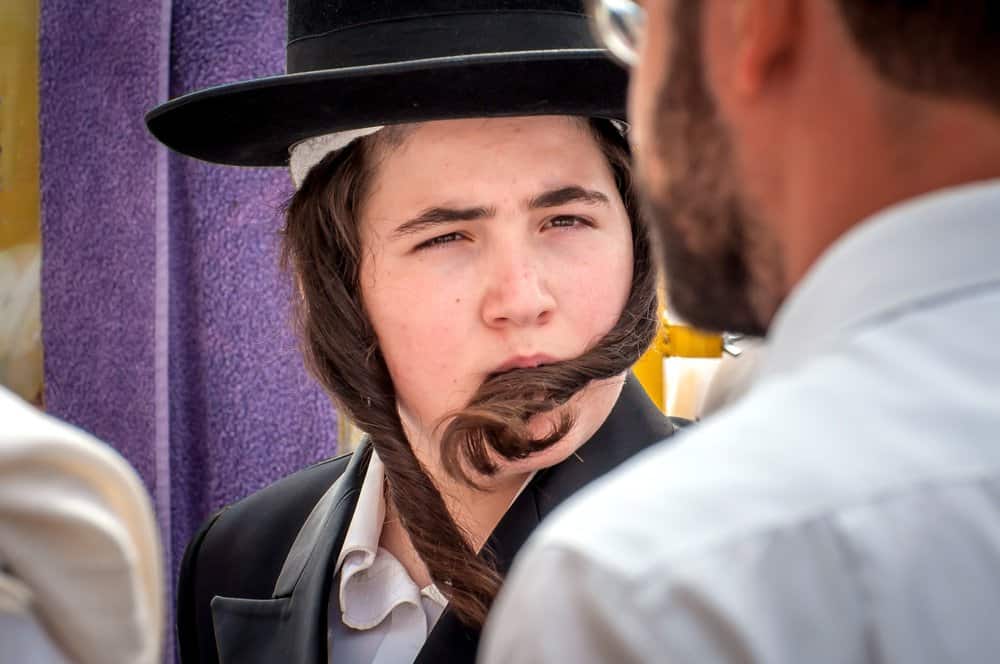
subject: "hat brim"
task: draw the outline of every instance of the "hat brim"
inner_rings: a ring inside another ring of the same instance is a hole
[[[147,127],[156,138],[175,151],[209,162],[247,166],[281,166],[287,164],[289,147],[299,141],[317,135],[363,127],[445,119],[547,115],[569,115],[624,119],[627,73],[598,49],[572,49],[460,56],[283,75],[215,87],[191,93],[162,104],[146,114]]]

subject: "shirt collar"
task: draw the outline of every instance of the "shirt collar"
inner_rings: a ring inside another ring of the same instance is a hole
[[[352,629],[365,630],[377,626],[398,606],[406,604],[423,609],[423,597],[433,603],[431,623],[436,621],[448,601],[434,584],[421,589],[415,583],[398,560],[387,551],[378,547],[385,516],[384,465],[373,448],[354,513],[338,561],[336,571],[340,574],[339,597],[343,623]],[[426,637],[427,625],[422,618],[419,622]]]
[[[926,194],[891,207],[862,222],[834,243],[818,260],[780,308],[769,335],[769,349],[760,371],[763,377],[795,369],[812,355],[828,350],[855,328],[914,309],[936,299],[1000,281],[1000,264],[995,253],[1000,244],[1000,179]]]
[[[338,558],[335,572],[340,570],[348,555],[355,552],[362,552],[366,558],[373,559],[377,551],[385,516],[384,481],[384,466],[376,451],[372,449],[369,464],[361,488],[357,504],[345,537],[344,543]]]

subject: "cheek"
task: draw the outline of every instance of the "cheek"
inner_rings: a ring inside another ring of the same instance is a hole
[[[560,306],[567,314],[566,320],[572,327],[571,333],[578,338],[580,347],[576,352],[582,352],[612,328],[622,313],[631,288],[633,264],[630,236],[626,235],[613,241],[605,240],[588,248],[562,277],[562,293]]]
[[[466,287],[461,280],[441,280],[430,274],[416,270],[408,270],[403,274],[383,264],[380,269],[372,271],[364,291],[367,310],[401,404],[421,420],[432,419],[459,405],[453,395],[464,390],[460,380],[471,373],[465,365],[467,353],[465,341],[469,337],[462,322],[468,318],[467,310],[472,299],[465,291]]]

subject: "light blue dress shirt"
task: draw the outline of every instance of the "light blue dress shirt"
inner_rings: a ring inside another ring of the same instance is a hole
[[[775,321],[756,385],[742,400],[685,434],[677,443],[652,449],[582,492],[541,527],[520,555],[491,615],[480,654],[480,662],[664,662],[973,664],[1000,662],[1000,180],[935,193],[897,205],[860,224],[826,252],[783,305]]]

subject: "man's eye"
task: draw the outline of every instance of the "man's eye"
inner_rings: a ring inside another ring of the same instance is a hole
[[[417,250],[421,250],[445,245],[456,241],[462,239],[462,235],[457,232],[450,233],[435,237],[431,239],[421,243],[414,248]]]
[[[592,225],[590,221],[582,217],[571,215],[560,215],[549,219],[546,223],[546,227],[559,228],[571,228],[580,225]]]

